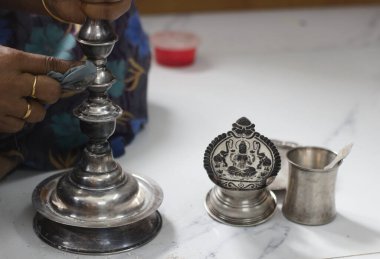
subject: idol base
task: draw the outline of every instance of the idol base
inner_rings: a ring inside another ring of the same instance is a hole
[[[216,185],[214,188],[209,191],[206,197],[205,207],[209,215],[215,220],[222,223],[235,226],[254,226],[265,222],[273,216],[276,210],[277,201],[274,193],[265,188],[260,190],[238,191],[230,190],[222,188]]]

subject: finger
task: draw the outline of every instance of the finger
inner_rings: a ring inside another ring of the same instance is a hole
[[[48,104],[52,104],[56,102],[60,98],[61,94],[61,87],[58,81],[48,76],[39,75],[36,82],[35,87],[35,97],[39,100],[43,102]],[[24,73],[19,76],[19,80],[15,82],[15,87],[16,95],[20,97],[30,97],[33,91],[33,86],[36,76],[28,73]]]
[[[110,3],[97,3],[93,4],[87,3],[82,3],[82,9],[85,14],[89,17],[93,19],[97,19],[114,20],[118,18],[126,12],[128,11],[131,5],[131,0],[121,0],[120,2]]]
[[[5,116],[1,118],[0,123],[0,132],[5,133],[15,133],[23,129],[24,125],[25,125],[25,121],[21,119],[9,116]]]
[[[82,63],[83,62],[64,60],[48,56],[23,52],[21,52],[19,61],[19,68],[21,72],[25,72],[38,75],[39,74],[46,74],[50,71],[54,71],[64,73],[69,69]]]
[[[26,119],[24,120],[27,122],[34,123],[42,121],[45,118],[46,112],[45,108],[38,102],[36,101],[31,100],[29,101],[28,101],[31,107],[31,112],[30,116]]]
[[[21,98],[13,102],[12,108],[11,108],[6,111],[5,111],[8,116],[11,116],[20,119],[22,119],[28,122],[33,123],[39,122],[43,120],[46,114],[46,111],[42,105],[36,101],[31,100],[27,100],[23,98]],[[24,119],[24,117],[27,113],[28,109],[28,103],[29,103],[31,111],[29,116],[28,117]]]

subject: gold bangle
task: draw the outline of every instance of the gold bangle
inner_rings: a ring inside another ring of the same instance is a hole
[[[66,21],[57,16],[53,14],[51,10],[48,8],[46,2],[45,4],[45,0],[41,0],[42,2],[42,4],[44,8],[49,15],[56,20],[61,22],[64,23],[70,24],[71,22]]]

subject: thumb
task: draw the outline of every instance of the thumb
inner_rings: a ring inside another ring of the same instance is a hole
[[[50,71],[60,72],[61,73],[65,73],[69,69],[76,66],[83,64],[83,62],[79,61],[74,61],[64,60],[53,57],[36,54],[29,53],[25,52],[21,52],[22,58],[19,59],[19,69],[23,72],[34,74],[46,74]]]

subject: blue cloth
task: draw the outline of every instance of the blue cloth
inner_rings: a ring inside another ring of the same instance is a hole
[[[55,71],[50,71],[47,75],[53,78],[59,82],[63,89],[72,90],[81,90],[94,80],[96,76],[96,67],[91,61],[87,61],[82,65],[77,66],[70,69],[63,74]]]

